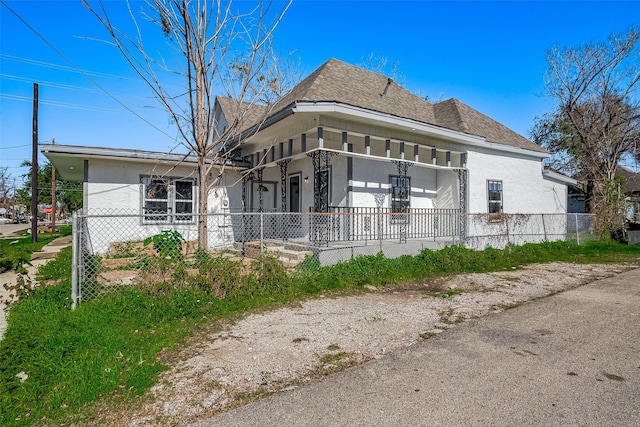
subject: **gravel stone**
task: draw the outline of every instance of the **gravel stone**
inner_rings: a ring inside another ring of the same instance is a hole
[[[460,275],[427,283],[408,285],[404,288],[376,288],[358,295],[334,298],[326,296],[269,312],[249,315],[209,336],[207,340],[193,345],[184,358],[162,374],[157,386],[151,388],[149,403],[125,413],[113,414],[112,426],[183,425],[208,417],[232,404],[238,393],[275,393],[289,390],[325,374],[400,351],[432,335],[454,327],[460,322],[500,312],[531,300],[566,290],[637,267],[620,264],[612,265],[552,263],[531,265],[518,269],[493,273]],[[434,282],[443,290],[454,289],[462,292],[452,296],[434,295]]]

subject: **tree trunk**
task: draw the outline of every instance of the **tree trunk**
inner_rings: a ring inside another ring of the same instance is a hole
[[[597,201],[595,191],[596,188],[594,179],[588,179],[587,181],[585,199],[586,213],[595,213]]]
[[[207,226],[208,195],[207,170],[206,159],[200,156],[198,160],[198,210],[197,214],[198,222],[198,248],[201,249],[206,250],[208,246],[207,237],[208,239]]]

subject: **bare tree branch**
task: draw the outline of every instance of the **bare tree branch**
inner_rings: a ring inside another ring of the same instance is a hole
[[[180,141],[198,160],[198,213],[206,213],[208,208],[208,194],[211,187],[219,184],[220,175],[235,152],[227,143],[236,135],[251,127],[256,132],[272,110],[273,104],[283,93],[290,79],[273,47],[273,35],[291,4],[290,0],[276,10],[276,3],[272,0],[262,0],[251,6],[244,2],[235,3],[231,0],[147,0],[138,12],[126,3],[127,11],[134,28],[129,33],[120,29],[111,19],[117,12],[108,9],[104,0],[82,0],[106,30],[111,40],[131,67],[143,80],[176,125]],[[215,107],[217,96],[231,99],[232,111],[225,111],[225,123],[217,123]],[[148,33],[155,30],[162,34],[166,43],[165,50],[156,53],[150,46],[156,47]],[[207,248],[206,218],[201,216],[199,227],[199,247]],[[170,84],[176,76],[183,87],[176,91]],[[145,38],[153,42],[145,45]]]

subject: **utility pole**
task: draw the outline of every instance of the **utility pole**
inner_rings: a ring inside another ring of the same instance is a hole
[[[32,215],[31,228],[31,240],[33,243],[37,242],[38,224],[38,84],[34,82],[33,109],[32,136],[32,182],[31,211]]]
[[[56,190],[55,171],[55,167],[52,163],[52,181],[51,185],[52,199],[52,205],[51,230],[54,234],[56,230],[55,226],[56,214],[57,209],[56,208]],[[52,138],[52,144],[55,144],[55,138]]]

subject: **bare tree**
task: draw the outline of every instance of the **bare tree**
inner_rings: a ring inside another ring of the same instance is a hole
[[[640,52],[637,48],[640,32],[633,28],[622,35],[612,35],[605,43],[591,43],[580,47],[552,48],[547,53],[548,69],[545,82],[548,94],[556,103],[556,110],[538,119],[531,132],[532,138],[555,154],[556,167],[577,177],[585,184],[588,212],[595,212],[612,198],[602,191],[608,188],[616,188],[610,184],[615,178],[618,165],[625,154],[637,156],[640,139],[640,105],[637,95],[640,84]]]
[[[400,61],[396,60],[390,63],[386,56],[376,56],[372,51],[367,57],[361,57],[360,67],[376,73],[385,75],[395,80],[398,84],[402,85],[406,77],[402,74]]]
[[[232,0],[146,0],[140,10],[134,10],[131,3],[125,2],[134,30],[126,32],[117,27],[103,1],[93,2],[82,0],[85,6],[97,17],[109,34],[111,40],[138,75],[144,80],[177,127],[179,142],[197,157],[198,213],[205,214],[208,208],[208,194],[211,188],[219,184],[224,168],[241,139],[236,137],[249,126],[255,133],[270,112],[274,103],[287,89],[289,77],[273,46],[273,34],[290,5],[292,0],[277,8],[274,1],[240,2],[236,5]],[[170,54],[158,54],[146,41],[150,39],[148,31],[157,31],[164,35]],[[198,215],[198,244],[200,248],[207,248],[206,216]],[[224,123],[214,113],[216,97],[224,97],[229,106]],[[170,83],[177,76],[182,87],[176,91]]]
[[[11,208],[12,188],[9,182],[10,178],[7,167],[0,167],[0,208],[4,208],[1,213],[8,217],[11,212]]]

